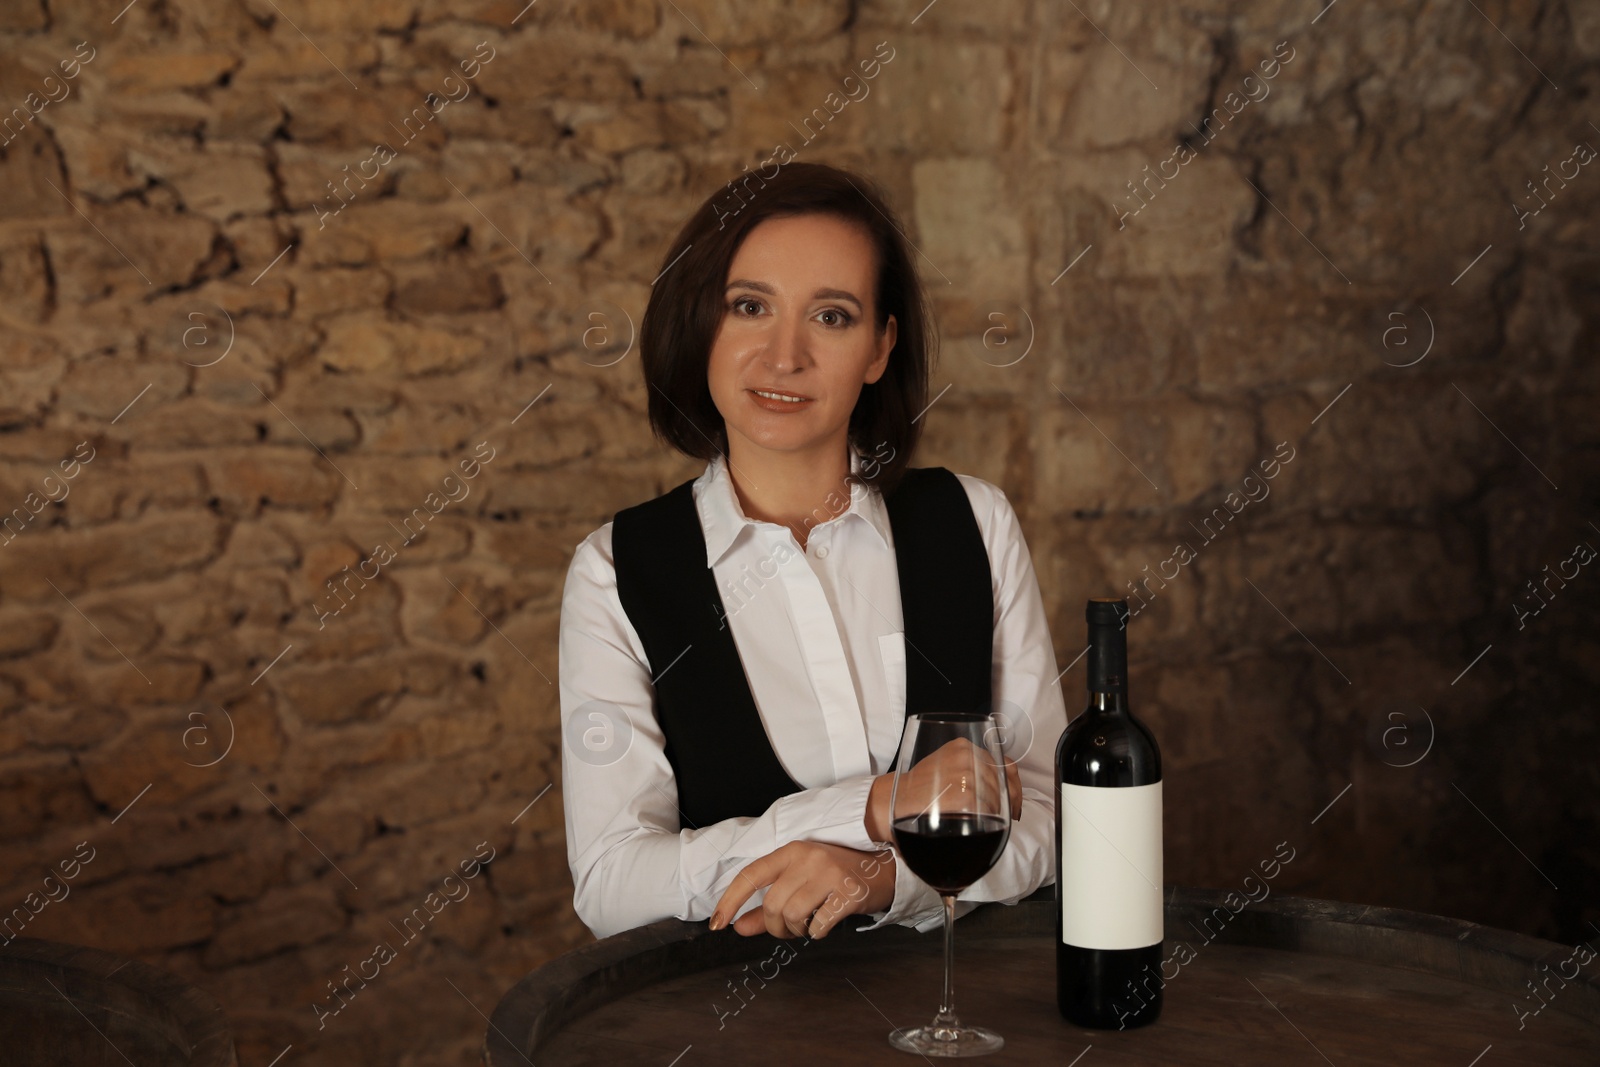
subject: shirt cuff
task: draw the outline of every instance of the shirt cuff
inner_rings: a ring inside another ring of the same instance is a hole
[[[867,835],[865,824],[866,810],[874,776],[864,775],[844,779],[830,786],[807,790],[780,798],[771,805],[776,847],[799,839],[837,845],[865,852],[877,851],[880,845]]]
[[[911,871],[895,851],[895,897],[887,911],[869,914],[875,920],[872,924],[859,927],[858,932],[873,930],[889,924],[911,925],[922,931],[937,926],[942,922],[943,906],[939,894]],[[963,902],[957,900],[957,915],[964,914]]]

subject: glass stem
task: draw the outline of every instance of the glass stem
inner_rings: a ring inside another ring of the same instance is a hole
[[[953,955],[955,908],[955,897],[951,895],[941,895],[945,911],[944,922],[944,980],[941,1007],[934,1021],[935,1027],[946,1028],[960,1027],[960,1023],[953,1009]]]

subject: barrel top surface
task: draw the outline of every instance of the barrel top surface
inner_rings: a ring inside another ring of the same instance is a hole
[[[994,1028],[1006,1038],[1005,1050],[983,1059],[996,1063],[1065,1065],[1093,1045],[1096,1062],[1219,1065],[1331,1062],[1337,1064],[1538,1064],[1595,1067],[1600,1059],[1600,959],[1577,964],[1573,947],[1421,913],[1282,896],[1242,905],[1237,895],[1173,888],[1167,900],[1163,1015],[1152,1027],[1125,1031],[1081,1029],[1061,1019],[1056,1009],[1053,887],[1015,906],[985,905],[956,922],[955,1009],[965,1022]],[[943,936],[896,927],[864,932],[842,926],[816,942],[707,931],[706,924],[664,920],[570,952],[529,974],[500,1000],[485,1038],[489,1067],[527,1063],[629,1065],[891,1063],[900,1055],[886,1043],[890,1028],[927,1022],[939,1005]],[[1537,999],[1527,982],[1542,983]]]

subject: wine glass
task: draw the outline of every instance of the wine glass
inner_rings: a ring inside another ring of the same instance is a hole
[[[940,894],[944,905],[944,986],[941,1006],[930,1024],[896,1029],[889,1034],[891,1046],[930,1057],[964,1057],[996,1052],[1004,1046],[1003,1037],[988,1029],[962,1025],[952,1008],[952,976],[955,896],[987,873],[1002,854],[1010,834],[1011,808],[999,739],[1005,735],[994,714],[926,712],[907,716],[891,793],[892,835],[902,862]]]

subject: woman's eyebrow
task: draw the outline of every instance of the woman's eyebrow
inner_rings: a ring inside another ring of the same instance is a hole
[[[813,299],[822,298],[844,300],[854,304],[860,313],[862,305],[858,298],[847,291],[829,288],[819,288],[813,294]],[[745,279],[736,279],[726,286],[725,293],[737,288],[747,288],[769,295],[776,295],[775,289],[766,283]]]

